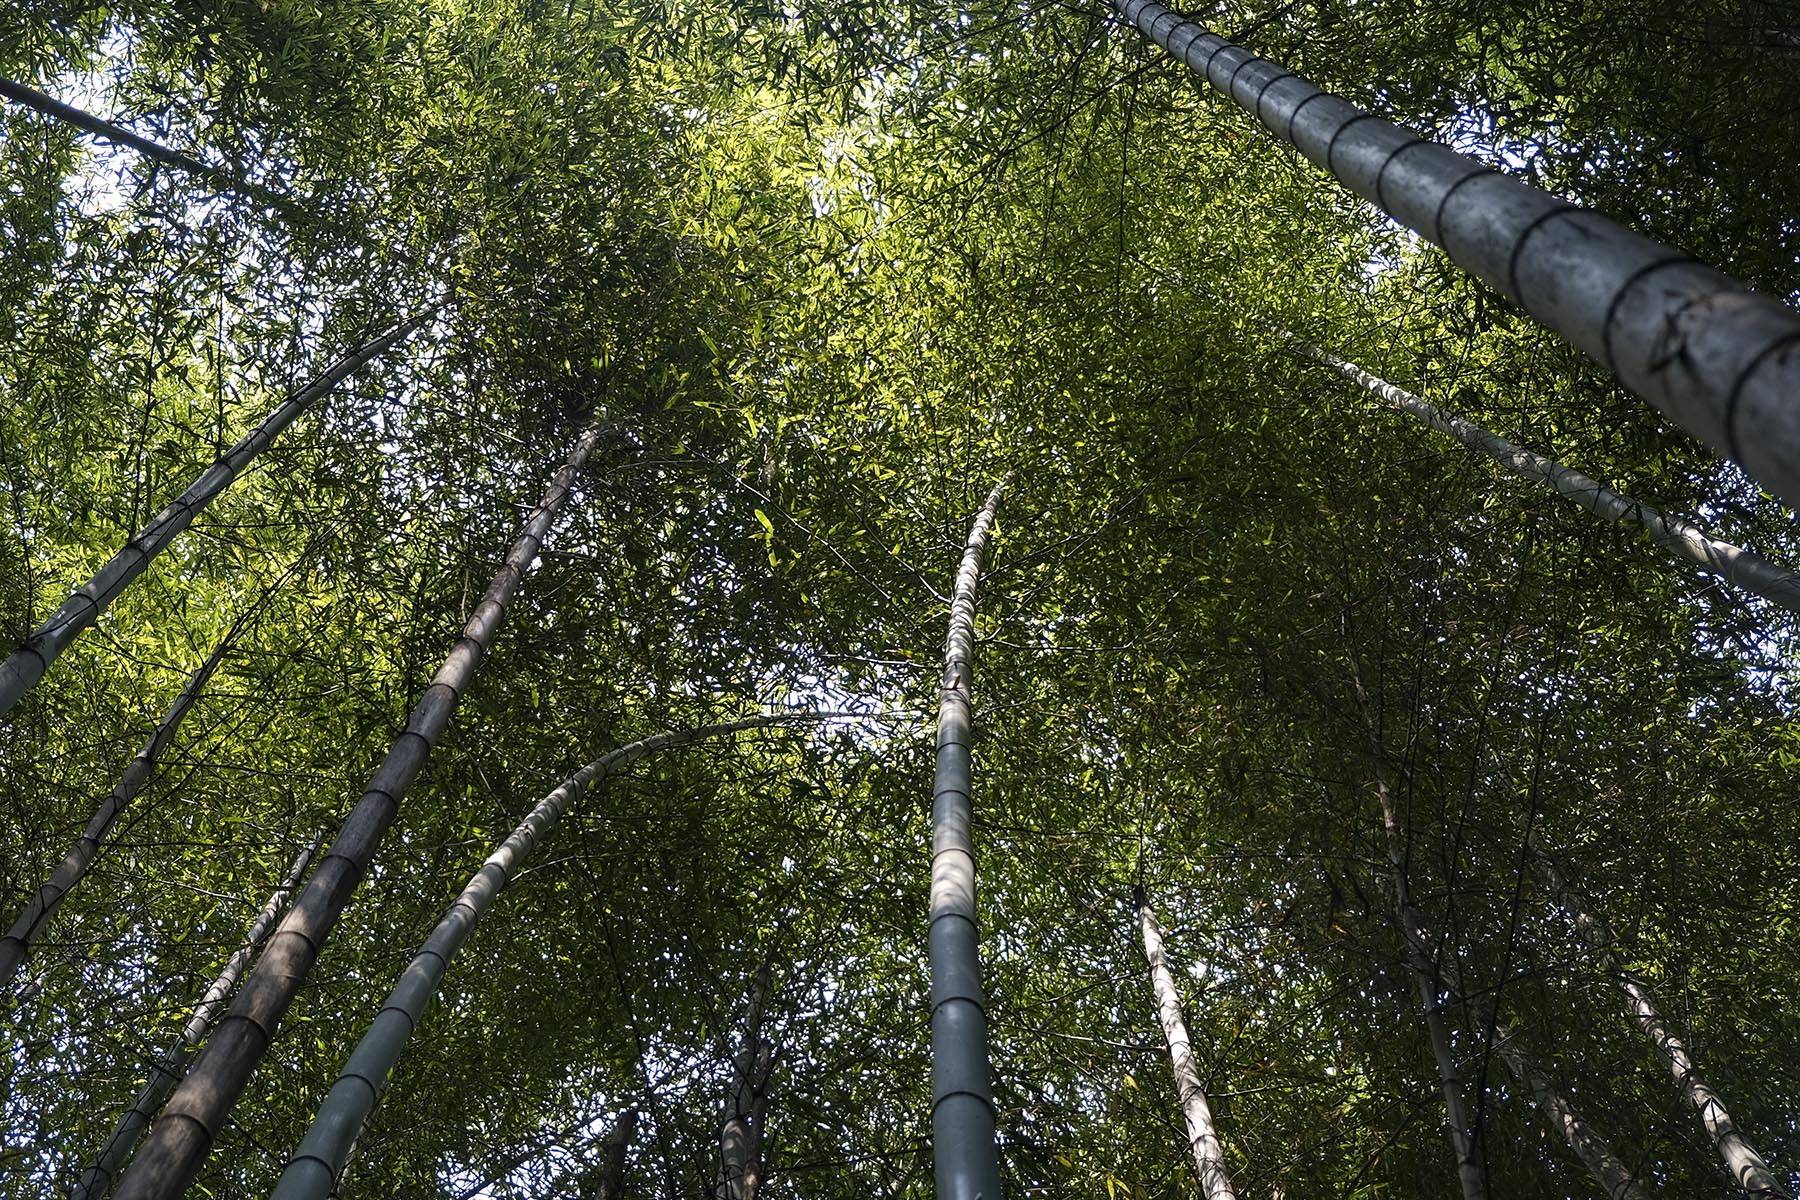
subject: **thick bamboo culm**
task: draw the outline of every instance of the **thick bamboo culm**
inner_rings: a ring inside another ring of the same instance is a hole
[[[1584,210],[1325,92],[1278,63],[1256,56],[1153,0],[1108,0],[1124,19],[1347,188],[1444,250],[1454,262],[1588,355],[1686,431],[1739,463],[1754,478],[1792,506],[1800,499],[1800,313],[1595,212]]]

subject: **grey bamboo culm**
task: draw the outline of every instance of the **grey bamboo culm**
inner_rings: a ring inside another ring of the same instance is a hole
[[[0,666],[0,716],[11,710],[83,630],[90,626],[107,607],[192,520],[236,479],[243,469],[306,410],[337,387],[344,379],[412,333],[431,315],[427,311],[354,351],[306,386],[293,392],[252,431],[206,469],[185,492],[157,515],[51,615]]]
[[[140,1136],[182,1076],[184,1064],[193,1047],[200,1043],[257,949],[275,925],[290,896],[323,841],[317,835],[300,854],[250,926],[246,938],[206,990],[190,1019],[154,1066],[152,1074],[129,1109],[124,1114],[96,1161],[83,1174],[71,1194],[71,1200],[102,1200]]]
[[[1800,613],[1800,574],[1733,544],[1713,537],[1691,523],[1619,493],[1580,472],[1513,443],[1446,411],[1349,361],[1295,337],[1294,347],[1394,406],[1489,457],[1521,478],[1546,485],[1598,517],[1640,526],[1652,540],[1675,556],[1792,612]]]
[[[0,78],[0,96],[81,130],[104,141],[130,148],[147,158],[215,182],[229,179],[225,172],[179,151],[173,150],[121,126],[94,116],[24,84],[10,79]]]
[[[1541,877],[1554,896],[1574,917],[1578,934],[1606,972],[1613,977],[1625,998],[1627,1011],[1633,1023],[1664,1060],[1677,1086],[1695,1109],[1704,1130],[1730,1176],[1753,1200],[1788,1200],[1790,1194],[1763,1157],[1742,1134],[1717,1091],[1699,1071],[1687,1049],[1668,1022],[1647,982],[1627,969],[1610,926],[1566,877],[1557,861],[1533,840],[1530,848]]]
[[[408,721],[275,933],[238,995],[158,1119],[121,1181],[118,1200],[176,1200],[193,1181],[218,1133],[272,1041],[285,1012],[316,961],[411,786],[486,654],[548,531],[564,507],[579,474],[598,444],[602,429],[597,415],[558,471],[464,626],[462,634],[413,708]]]
[[[1599,214],[1581,209],[1323,91],[1276,62],[1260,58],[1153,0],[1108,0],[1122,16],[1300,153],[1399,222],[1444,249],[1452,260],[1586,353],[1691,434],[1739,462],[1751,476],[1792,506],[1800,501],[1800,313]]]
[[[83,832],[48,879],[30,898],[4,937],[0,937],[0,990],[8,986],[21,968],[62,902],[87,874],[111,830],[124,810],[147,788],[154,777],[161,756],[176,735],[186,715],[208,683],[249,613],[245,613],[228,631],[198,669],[190,676],[167,711],[108,795],[97,808]]]
[[[997,1121],[991,1087],[985,1000],[981,990],[972,827],[972,676],[977,585],[992,523],[1011,477],[1010,471],[992,490],[971,528],[954,588],[940,697],[933,796],[929,945],[931,992],[933,1135],[934,1170],[938,1200],[1002,1200],[996,1133]]]
[[[322,1200],[327,1196],[353,1142],[386,1086],[387,1080],[453,958],[500,893],[510,883],[538,841],[591,786],[657,750],[757,728],[831,718],[840,714],[797,713],[760,716],[655,735],[623,746],[587,764],[541,800],[472,877],[418,951],[359,1042],[284,1171],[273,1194],[275,1200]]]

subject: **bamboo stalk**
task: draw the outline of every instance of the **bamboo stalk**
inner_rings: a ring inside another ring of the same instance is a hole
[[[175,1200],[193,1181],[225,1120],[275,1036],[281,1020],[336,925],[431,750],[473,678],[548,531],[564,507],[579,474],[597,445],[602,430],[597,417],[579,439],[520,533],[433,680],[412,709],[409,720],[276,932],[229,1010],[172,1097],[121,1181],[118,1200]]]
[[[1306,355],[1333,369],[1395,408],[1421,419],[1425,424],[1485,454],[1516,476],[1547,486],[1596,516],[1640,526],[1653,541],[1676,557],[1754,593],[1791,612],[1800,613],[1800,573],[1779,566],[1732,543],[1712,537],[1692,523],[1621,494],[1578,471],[1511,442],[1471,422],[1454,415],[1336,355],[1295,337],[1292,343]]]
[[[139,1138],[180,1079],[193,1048],[201,1042],[258,947],[273,929],[293,890],[323,841],[319,834],[297,858],[248,929],[246,939],[207,988],[189,1020],[155,1065],[151,1076],[129,1109],[123,1114],[112,1135],[93,1164],[84,1173],[71,1194],[71,1200],[102,1200]]]
[[[1665,1061],[1678,1088],[1694,1107],[1703,1129],[1729,1175],[1745,1193],[1756,1200],[1789,1200],[1790,1194],[1766,1161],[1738,1129],[1721,1096],[1699,1070],[1687,1048],[1668,1021],[1647,981],[1626,968],[1610,926],[1565,876],[1556,860],[1533,841],[1531,854],[1551,894],[1572,912],[1580,938],[1621,990],[1629,1018]]]
[[[1800,392],[1800,313],[1603,216],[1574,206],[1331,95],[1273,61],[1255,56],[1154,0],[1107,0],[1123,18],[1346,187],[1446,251],[1452,260],[1579,348],[1694,436],[1739,462],[1750,475],[1790,504],[1800,503],[1800,415],[1792,401]]]
[[[994,488],[973,522],[954,588],[940,697],[934,785],[929,947],[932,1007],[933,1145],[937,1194],[940,1200],[1002,1200],[987,1039],[986,1003],[981,989],[975,894],[971,789],[972,675],[977,585],[992,523],[1011,476],[1010,471]]]
[[[841,714],[805,714],[761,716],[655,735],[623,746],[587,764],[542,799],[474,874],[406,968],[381,1009],[354,1050],[282,1174],[272,1200],[324,1200],[352,1144],[387,1085],[387,1080],[452,960],[503,889],[510,883],[536,844],[577,799],[594,785],[648,754],[670,746],[685,745],[734,732],[801,721],[826,720]]]
[[[1194,1057],[1176,986],[1168,964],[1162,933],[1144,890],[1140,885],[1135,896],[1139,924],[1160,1024],[1169,1048],[1173,1073],[1198,1174],[1207,1200],[1236,1200],[1236,1193],[1224,1160],[1223,1149]]]
[[[347,377],[415,331],[431,314],[429,310],[348,354],[311,383],[289,394],[262,422],[205,470],[186,491],[152,519],[0,664],[0,716],[11,710],[83,630],[90,626],[121,592],[288,426]]]

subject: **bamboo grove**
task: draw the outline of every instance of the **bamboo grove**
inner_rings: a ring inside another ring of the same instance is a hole
[[[580,0],[53,0],[0,7],[0,1003],[0,1196],[21,1197],[1125,1198],[1791,1196],[1800,1182],[1800,794],[1794,667],[1800,482],[1800,14],[1785,4],[1243,2],[1177,13],[1152,0],[682,4]]]

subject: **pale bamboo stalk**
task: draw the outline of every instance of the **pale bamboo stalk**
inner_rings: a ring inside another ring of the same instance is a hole
[[[1206,1200],[1236,1200],[1236,1193],[1224,1160],[1223,1150],[1195,1059],[1173,977],[1169,969],[1162,933],[1143,887],[1138,887],[1136,897],[1140,930],[1161,1026],[1170,1051],[1173,1073],[1198,1174]]]
[[[976,592],[991,527],[1011,475],[1009,471],[994,488],[976,517],[966,543],[953,594],[940,697],[934,784],[929,943],[932,1015],[933,1153],[938,1200],[1002,1200],[987,1034],[986,1002],[981,988],[972,826],[972,678]]]
[[[1495,1047],[1512,1075],[1530,1089],[1544,1118],[1590,1171],[1609,1200],[1649,1200],[1649,1194],[1607,1139],[1589,1125],[1569,1100],[1536,1065],[1512,1028],[1504,1024],[1496,1026]]]
[[[769,965],[766,958],[759,963],[753,975],[743,1037],[737,1053],[732,1058],[732,1077],[721,1120],[720,1143],[721,1178],[716,1193],[720,1200],[756,1200],[762,1174],[761,1149],[767,1102],[767,1078],[772,1065],[773,1048],[762,1036],[763,1017],[769,989]]]
[[[1800,424],[1792,398],[1800,393],[1800,313],[1595,212],[1586,211],[1322,91],[1280,64],[1251,54],[1154,0],[1109,0],[1123,18],[1342,184],[1443,249],[1454,262],[1565,338],[1696,437],[1742,464],[1747,473],[1792,505],[1800,501]]]
[[[767,715],[655,735],[623,746],[584,766],[542,799],[474,874],[406,968],[345,1065],[283,1173],[273,1193],[273,1200],[324,1200],[353,1141],[385,1089],[393,1069],[456,953],[503,889],[510,883],[538,841],[589,787],[656,750],[746,730],[802,721],[828,720],[843,714],[801,714]]]
[[[201,1042],[256,950],[272,930],[296,885],[322,843],[320,834],[299,855],[249,927],[245,941],[229,959],[202,996],[192,1015],[155,1065],[152,1074],[92,1165],[84,1172],[71,1195],[71,1200],[102,1200],[140,1136],[179,1081],[192,1049]]]
[[[1700,1072],[1691,1055],[1665,1016],[1647,981],[1626,967],[1611,927],[1564,874],[1556,861],[1533,840],[1531,854],[1549,890],[1574,916],[1578,935],[1623,993],[1629,1018],[1665,1061],[1678,1088],[1694,1107],[1701,1124],[1730,1177],[1750,1196],[1759,1200],[1789,1200],[1790,1194],[1763,1157],[1739,1131],[1721,1096]]]
[[[186,491],[154,517],[0,664],[0,716],[9,711],[71,644],[190,522],[236,479],[243,470],[304,412],[360,368],[412,333],[432,314],[428,310],[349,354],[311,383],[295,391],[250,432],[205,470]]]
[[[411,786],[486,654],[548,531],[564,507],[579,474],[599,442],[601,427],[598,415],[573,448],[525,525],[433,680],[412,709],[409,720],[275,933],[238,995],[159,1117],[120,1184],[119,1200],[174,1200],[193,1182],[212,1143],[272,1041],[286,1011],[316,961]]]
[[[1342,358],[1298,338],[1291,339],[1296,348],[1398,409],[1489,457],[1505,469],[1526,480],[1547,486],[1586,510],[1605,519],[1637,525],[1656,543],[1675,557],[1752,592],[1789,611],[1800,613],[1800,574],[1726,541],[1710,536],[1694,524],[1619,493],[1580,472],[1513,443],[1473,423],[1452,414]]]
[[[172,742],[191,707],[196,702],[254,610],[254,606],[239,617],[181,689],[163,717],[106,798],[98,806],[85,829],[45,883],[31,897],[5,936],[0,938],[0,990],[10,984],[68,893],[87,875],[102,846],[125,809],[146,790],[154,778],[161,755]]]

